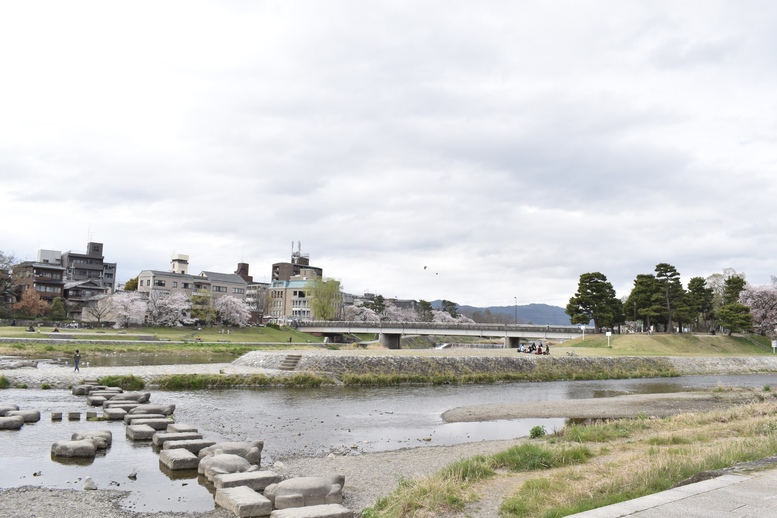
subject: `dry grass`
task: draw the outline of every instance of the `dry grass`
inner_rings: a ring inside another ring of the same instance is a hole
[[[484,516],[525,517],[551,518],[564,516],[664,490],[702,471],[715,470],[777,454],[777,405],[772,392],[750,391],[750,402],[715,411],[685,414],[659,419],[640,418],[598,422],[583,426],[571,426],[541,440],[529,441],[544,448],[558,449],[573,445],[587,447],[594,456],[586,462],[543,470],[528,471],[520,476],[495,470],[472,478],[450,477],[451,467],[419,480],[405,481],[377,507],[365,511],[368,518],[387,517]],[[495,506],[502,506],[487,513],[477,503],[478,495],[492,496],[496,493],[504,495],[495,499]],[[482,459],[474,458],[462,462],[482,463]],[[588,429],[583,434],[578,428]]]

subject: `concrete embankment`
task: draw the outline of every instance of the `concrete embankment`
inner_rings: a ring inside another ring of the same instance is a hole
[[[625,371],[673,371],[679,375],[689,375],[737,373],[777,372],[777,357],[766,356],[754,357],[598,357],[570,356],[541,356],[518,354],[514,356],[478,354],[458,355],[454,354],[436,355],[429,351],[400,354],[361,354],[344,351],[293,351],[301,356],[296,371],[325,372],[338,376],[346,373],[357,374],[407,374],[432,375],[444,372],[459,375],[482,373],[525,373],[533,371],[541,364],[557,369]],[[234,365],[249,366],[266,369],[278,369],[285,358],[287,353],[252,351],[235,360]]]

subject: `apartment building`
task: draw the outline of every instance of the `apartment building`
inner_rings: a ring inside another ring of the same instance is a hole
[[[16,290],[20,299],[21,293],[29,289],[35,289],[43,300],[50,302],[57,297],[64,299],[64,288],[65,284],[64,280],[65,268],[59,265],[40,262],[26,261],[15,266],[14,270],[14,274],[16,278]]]

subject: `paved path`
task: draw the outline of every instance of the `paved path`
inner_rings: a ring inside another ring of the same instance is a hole
[[[777,518],[777,467],[763,470],[744,473],[730,474],[605,507],[573,515],[577,518],[618,518],[623,517],[658,518]]]

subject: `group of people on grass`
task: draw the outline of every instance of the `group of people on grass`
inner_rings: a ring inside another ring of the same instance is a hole
[[[542,355],[550,355],[550,344],[544,344],[540,341],[539,344],[532,342],[529,344],[524,345],[522,342],[519,346],[518,352],[523,353],[535,354]]]

